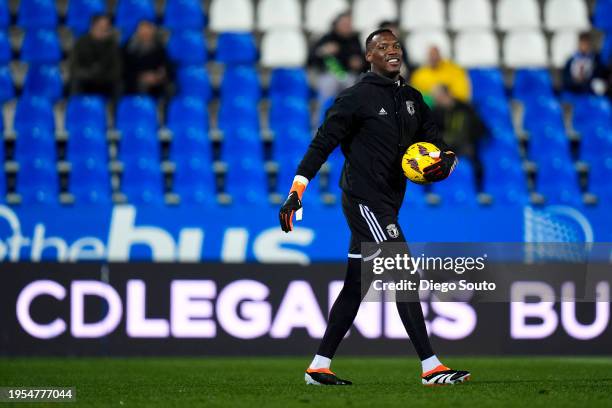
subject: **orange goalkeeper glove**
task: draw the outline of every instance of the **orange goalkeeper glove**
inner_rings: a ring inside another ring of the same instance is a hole
[[[281,227],[284,232],[289,232],[293,230],[293,215],[296,214],[296,220],[301,220],[302,216],[302,203],[301,199],[304,191],[309,181],[304,177],[300,176],[296,176],[288,196],[284,203],[280,208],[279,217]]]

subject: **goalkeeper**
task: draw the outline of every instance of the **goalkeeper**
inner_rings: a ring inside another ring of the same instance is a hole
[[[330,312],[328,325],[316,355],[306,371],[305,379],[308,384],[329,385],[350,385],[350,381],[338,378],[330,369],[331,361],[340,343],[352,324],[362,301],[361,284],[361,263],[370,261],[376,254],[361,253],[361,242],[406,242],[398,222],[398,214],[406,188],[406,180],[401,168],[401,159],[408,146],[419,141],[431,142],[440,149],[440,160],[423,170],[426,179],[431,182],[441,181],[449,176],[457,162],[455,154],[446,148],[431,117],[430,111],[419,92],[406,84],[400,74],[402,51],[398,40],[388,28],[371,32],[366,41],[366,59],[370,66],[370,72],[364,74],[358,83],[339,94],[300,164],[288,197],[280,210],[280,223],[284,232],[293,230],[293,214],[301,215],[301,199],[308,184],[334,149],[340,145],[345,158],[340,184],[343,191],[342,207],[351,232],[347,270],[344,285]],[[453,384],[465,381],[471,375],[465,371],[452,370],[442,364],[433,351],[429,341],[420,301],[396,302],[400,317],[422,363],[422,384]]]

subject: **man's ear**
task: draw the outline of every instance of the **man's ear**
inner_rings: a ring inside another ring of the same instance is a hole
[[[372,61],[372,54],[369,50],[368,52],[366,52],[365,58],[368,63],[371,63]]]

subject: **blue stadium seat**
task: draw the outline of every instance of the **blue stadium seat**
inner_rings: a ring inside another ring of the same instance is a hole
[[[306,72],[303,68],[277,68],[272,70],[271,75],[269,89],[269,94],[270,98],[286,97],[289,96],[307,99],[310,93]]]
[[[25,129],[33,127],[41,127],[52,131],[55,127],[53,109],[51,104],[46,98],[30,96],[32,97],[22,97],[18,100],[15,113],[14,127],[18,134]]]
[[[146,126],[144,127],[150,127],[156,128],[158,123],[157,118],[156,104],[150,96],[138,95],[136,96],[126,96],[121,99],[117,110],[116,123],[116,128],[122,131],[130,128]]]
[[[582,195],[580,191],[577,174],[574,168],[573,162],[560,158],[551,158],[547,160],[540,160],[538,163],[538,170],[536,182],[538,191],[545,196],[547,204],[560,204],[578,206],[582,205]]]
[[[8,5],[8,1],[6,0],[0,0],[0,30],[4,30],[8,28],[10,24],[10,11]]]
[[[202,32],[197,30],[184,30],[173,32],[168,42],[167,48],[170,59],[180,66],[195,65],[201,65],[205,63],[207,59],[207,51]]]
[[[277,160],[288,155],[292,155],[303,156],[312,138],[312,134],[308,128],[302,128],[293,126],[289,126],[277,130],[275,134],[273,146],[273,158]]]
[[[53,0],[21,0],[19,4],[17,25],[26,30],[42,28],[49,29],[54,29],[57,25],[58,19],[55,1]]]
[[[552,80],[549,71],[546,69],[517,69],[515,73],[513,91],[513,97],[518,99],[525,100],[540,96],[553,96],[553,89]]]
[[[218,126],[222,131],[226,132],[239,127],[247,127],[259,130],[259,115],[256,102],[251,99],[244,97],[237,97],[228,101],[225,99],[222,100],[218,117]]]
[[[39,96],[47,98],[52,102],[55,102],[61,98],[63,93],[63,83],[59,67],[58,65],[31,65],[28,70],[25,78],[25,82],[23,91],[23,95],[28,96]]]
[[[207,102],[212,98],[212,88],[208,74],[206,70],[203,66],[189,66],[185,67],[180,67],[178,71],[177,81],[178,83],[178,94],[181,96],[195,96]]]
[[[602,31],[608,32],[612,32],[612,0],[598,0],[595,5],[594,13],[593,15],[594,25]]]
[[[240,96],[246,97],[252,100],[259,100],[261,96],[261,88],[259,80],[259,76],[254,66],[237,66],[233,67],[229,66],[225,70],[221,84],[221,96],[223,100],[231,97]]]
[[[181,30],[185,29],[202,30],[205,24],[205,20],[200,0],[174,0],[172,1],[166,1],[166,5],[165,7],[163,25],[170,30]]]
[[[277,131],[288,126],[294,126],[300,128],[309,129],[310,125],[310,114],[309,103],[307,99],[292,97],[287,97],[283,98],[275,98],[271,100],[269,115],[269,120],[270,128]]]
[[[196,156],[193,156],[187,159],[177,162],[176,170],[174,174],[174,192],[180,196],[181,204],[195,205],[208,204],[214,204],[216,197],[216,193],[215,180],[210,161],[205,158]]]
[[[259,129],[247,126],[238,126],[225,131],[221,155],[224,161],[238,160],[242,156],[247,156],[259,159],[263,159],[263,145],[259,131]]]
[[[87,32],[89,28],[91,19],[94,15],[103,14],[106,9],[106,2],[103,0],[69,0],[66,18],[66,24],[72,31],[73,35],[80,36]]]
[[[71,132],[75,129],[86,127],[93,127],[103,130],[107,130],[105,101],[101,96],[87,95],[76,95],[69,98],[66,111],[66,117],[65,121],[67,130]]]
[[[612,126],[612,106],[610,102],[606,97],[592,96],[586,96],[584,97],[578,97],[574,99],[575,102],[573,106],[573,120],[574,126],[578,129],[584,126],[591,126],[595,124],[607,126]]]
[[[505,94],[505,87],[501,71],[497,68],[484,68],[480,69],[469,69],[469,75],[472,87],[472,100],[476,104],[489,96],[506,99]]]
[[[12,52],[10,42],[6,32],[0,30],[0,65],[6,65],[11,62],[12,58]]]
[[[612,126],[607,126],[594,123],[596,124],[587,124],[580,129],[581,139],[579,156],[581,160],[589,162],[599,161],[607,157],[612,157]]]
[[[477,111],[489,129],[499,128],[508,129],[513,129],[508,100],[504,97],[494,96],[489,96],[481,100],[476,106]]]
[[[472,163],[469,159],[463,157],[459,159],[459,163],[452,174],[442,183],[434,183],[431,191],[441,196],[442,201],[442,205],[465,206],[472,206],[477,204],[474,171]]]
[[[25,35],[21,49],[21,61],[32,64],[50,64],[59,63],[61,59],[61,50],[59,40],[56,32],[52,30],[42,29],[36,30],[28,30]]]
[[[11,73],[9,66],[0,66],[0,105],[7,101],[11,99],[15,96],[15,91]]]
[[[525,111],[523,121],[523,127],[528,130],[530,130],[543,124],[548,124],[560,128],[564,128],[563,117],[563,112],[561,106],[556,98],[550,96],[542,95],[524,101],[524,105]]]
[[[107,205],[111,203],[111,183],[110,174],[106,162],[97,160],[93,158],[89,158],[85,160],[80,160],[72,163],[71,171],[69,179],[69,190],[73,195],[75,199],[75,204],[94,205]]]
[[[268,192],[267,183],[262,160],[259,158],[245,156],[228,163],[228,171],[226,175],[225,186],[225,191],[231,195],[234,203],[247,204],[264,204],[268,202]]]
[[[117,4],[115,16],[115,25],[121,32],[121,41],[124,42],[132,35],[141,20],[155,21],[155,13],[153,1],[149,0],[119,0]]]
[[[612,157],[608,156],[599,160],[592,162],[589,171],[589,191],[598,196],[601,205],[608,205],[612,204],[612,186],[609,181],[612,180]]]
[[[482,161],[491,160],[496,161],[502,159],[508,159],[518,164],[520,161],[520,155],[519,146],[515,138],[511,139],[505,138],[489,138],[480,142],[480,156]]]
[[[566,159],[570,159],[570,151],[569,140],[565,132],[564,128],[557,125],[552,125],[544,122],[531,127],[528,145],[528,156],[533,160],[538,161],[542,157],[558,157]]]
[[[70,132],[67,151],[67,157],[70,162],[75,163],[92,159],[106,165],[108,161],[108,148],[105,131],[100,128],[87,126],[75,128]]]
[[[33,158],[39,158],[44,160],[53,162],[57,159],[55,139],[53,132],[48,129],[41,127],[30,127],[19,131],[15,144],[15,160],[20,163],[24,163],[29,161]]]
[[[504,157],[491,157],[484,163],[483,180],[484,191],[492,195],[495,205],[527,205],[529,197],[526,175],[522,169],[518,158]]]
[[[210,162],[212,158],[212,151],[210,142],[206,130],[199,127],[181,127],[173,132],[173,136],[170,155],[171,159],[177,163],[186,160],[191,157],[197,157],[201,160],[206,160]]]
[[[161,156],[160,147],[155,128],[144,126],[142,127],[129,128],[122,132],[122,136],[120,144],[119,158],[124,164],[138,159],[139,158],[145,158],[154,161],[159,161]]]
[[[221,33],[218,38],[215,57],[216,61],[227,64],[251,64],[257,62],[257,50],[254,37],[252,33]]]
[[[170,103],[168,111],[167,127],[174,131],[184,127],[193,127],[207,130],[209,125],[208,120],[208,111],[206,103],[202,100],[196,97],[190,96],[185,97],[175,97]]]
[[[22,204],[26,205],[39,204],[49,204],[56,203],[59,191],[59,182],[55,166],[55,162],[48,161],[38,158],[32,160],[28,160],[21,164],[17,175],[16,192],[21,195]]]
[[[126,196],[129,202],[133,204],[158,205],[163,204],[164,200],[163,179],[158,160],[153,160],[145,158],[141,158],[127,162],[123,169],[121,185],[121,190]]]
[[[278,193],[285,197],[288,193],[288,190],[291,186],[296,173],[297,168],[302,158],[298,156],[285,156],[278,159],[278,169],[276,187],[276,193]],[[318,175],[309,181],[308,192],[304,194],[302,202],[306,208],[313,209],[322,207],[321,194],[320,176]]]

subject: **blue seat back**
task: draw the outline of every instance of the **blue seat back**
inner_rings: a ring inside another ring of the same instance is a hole
[[[146,126],[147,127],[156,127],[158,122],[155,102],[150,96],[138,95],[136,96],[127,96],[122,98],[117,109],[117,122],[116,127],[122,131],[130,128]]]
[[[181,97],[175,97],[170,103],[168,111],[168,118],[167,125],[170,129],[175,130],[184,127],[195,127],[203,129],[208,129],[208,111],[207,106],[203,100],[192,96],[185,96]]]
[[[87,127],[92,127],[104,130],[107,128],[106,121],[106,114],[105,101],[101,96],[87,95],[76,95],[70,97],[67,105],[66,114],[66,127],[69,132],[76,128]]]
[[[201,4],[199,0],[174,0],[170,1],[166,1],[163,26],[171,30],[189,29],[192,30],[202,30],[204,26],[205,20]]]
[[[32,64],[52,64],[60,62],[61,58],[61,50],[59,40],[55,31],[47,29],[33,29],[26,32],[21,49],[21,61]]]
[[[80,160],[72,163],[71,171],[69,181],[69,191],[74,195],[76,204],[87,204],[91,205],[100,204],[111,204],[111,184],[110,175],[107,164],[94,158],[90,158],[86,160]]]
[[[35,96],[30,96],[28,97],[21,97],[17,103],[14,122],[14,127],[18,134],[25,129],[33,127],[41,127],[52,131],[55,127],[55,122],[52,105],[46,98]]]
[[[257,61],[257,51],[254,37],[252,33],[221,33],[218,38],[215,59],[219,62],[227,64],[251,64]]]
[[[194,96],[208,102],[212,96],[212,88],[208,74],[205,68],[201,66],[187,66],[185,67],[180,67],[178,71],[178,94],[182,96]]]
[[[173,32],[168,43],[168,55],[175,63],[181,66],[192,65],[201,65],[205,63],[207,59],[207,51],[202,32],[197,30],[183,30]]]
[[[68,160],[73,163],[92,160],[106,164],[108,161],[108,148],[105,131],[96,127],[85,126],[76,128],[71,131],[69,135],[67,154]]]
[[[25,29],[36,29],[38,28],[53,29],[57,26],[58,19],[55,1],[53,0],[21,0],[19,5],[18,14],[18,25]]]
[[[126,195],[130,203],[137,204],[149,204],[158,205],[163,204],[163,192],[163,180],[159,165],[159,161],[146,158],[140,158],[126,163],[123,170],[121,185],[122,185],[122,190]]]
[[[49,204],[57,202],[59,187],[59,182],[54,162],[49,161],[39,158],[20,163],[19,171],[17,175],[17,191],[21,196],[23,205],[34,204]]]
[[[41,96],[46,98],[53,102],[57,101],[62,97],[63,91],[63,82],[60,71],[59,66],[54,64],[50,65],[34,65],[30,66],[26,75],[23,94],[27,96]]]

